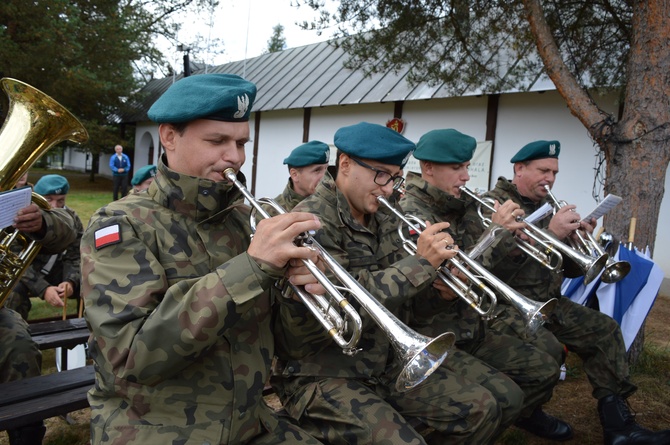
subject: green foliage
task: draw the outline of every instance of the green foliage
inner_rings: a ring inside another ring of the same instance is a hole
[[[279,52],[286,48],[286,39],[283,34],[284,28],[282,24],[278,24],[273,27],[273,33],[267,43],[268,43],[267,53]]]
[[[218,0],[158,0],[151,2],[140,0],[46,0],[37,1],[5,0],[0,3],[0,75],[19,79],[41,90],[55,99],[80,119],[90,134],[90,140],[80,148],[93,154],[111,150],[114,144],[122,141],[118,127],[119,117],[145,78],[151,76],[154,70],[165,65],[165,59],[155,45],[157,35],[172,39],[179,28],[171,22],[171,17],[195,5],[217,5]]]
[[[399,0],[342,0],[334,14],[324,10],[323,0],[306,0],[301,3],[320,12],[320,17],[311,23],[303,23],[303,28],[322,29],[336,24],[338,28],[336,44],[352,55],[346,65],[371,73],[388,71],[411,64],[410,82],[442,82],[456,94],[471,86],[480,87],[484,92],[518,88],[536,78],[542,71],[543,65],[537,54],[534,40],[530,32],[523,0],[502,1],[430,0],[420,2]],[[623,85],[631,33],[632,2],[603,0],[573,2],[542,2],[546,19],[568,67],[578,80],[591,86]]]

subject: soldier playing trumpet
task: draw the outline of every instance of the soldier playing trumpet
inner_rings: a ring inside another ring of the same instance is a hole
[[[458,335],[457,346],[511,377],[524,391],[524,406],[517,424],[523,426],[533,423],[532,431],[545,438],[564,441],[573,435],[568,424],[541,411],[539,407],[551,398],[554,385],[558,381],[559,365],[556,361],[561,356],[562,347],[548,331],[541,329],[530,339],[520,339],[516,332],[497,328],[509,318],[523,322],[516,310],[499,298],[499,307],[492,321],[483,320],[465,303],[452,297],[444,302],[444,310],[425,321],[417,330],[429,336],[432,330],[449,328]],[[408,173],[405,194],[399,203],[406,212],[427,221],[446,221],[450,223],[449,231],[459,245],[463,245],[464,231],[463,218],[466,207],[470,200],[468,196],[462,196],[460,188],[470,179],[468,168],[477,145],[474,138],[453,129],[441,129],[428,132],[420,138],[414,155],[420,162],[421,174]],[[510,233],[524,225],[514,218],[524,213],[517,204],[507,200],[493,216],[493,224],[488,230],[497,232],[503,241],[511,237]],[[484,253],[484,264],[488,266],[490,250]],[[523,326],[519,326],[519,333],[524,331]]]
[[[606,445],[619,444],[636,444],[657,445],[670,443],[670,430],[652,432],[637,424],[625,400],[636,391],[636,386],[630,381],[622,333],[617,323],[606,315],[578,304],[560,294],[560,290],[563,274],[550,271],[523,254],[513,257],[506,254],[499,244],[493,254],[492,271],[511,286],[534,300],[543,301],[553,298],[560,300],[557,307],[545,326],[555,337],[583,360],[583,366],[591,384],[593,397],[598,400],[598,410]],[[510,200],[517,204],[527,213],[531,213],[548,200],[546,186],[552,187],[559,171],[560,142],[539,140],[529,143],[519,150],[511,160],[514,170],[513,179],[499,178],[495,188],[484,195],[502,202]],[[565,205],[553,217],[539,222],[540,226],[559,239],[564,239],[578,229],[593,231],[593,222],[580,222],[580,216],[573,211],[575,206]],[[468,207],[465,218],[470,240],[477,239],[484,229],[475,205]]]

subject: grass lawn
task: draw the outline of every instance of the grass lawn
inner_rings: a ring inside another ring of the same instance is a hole
[[[113,184],[111,179],[96,175],[94,182],[90,182],[90,173],[63,170],[30,169],[28,181],[34,185],[43,175],[50,174],[58,174],[67,178],[70,185],[70,191],[68,192],[66,202],[67,206],[75,210],[86,227],[91,216],[97,209],[109,203],[112,199]]]

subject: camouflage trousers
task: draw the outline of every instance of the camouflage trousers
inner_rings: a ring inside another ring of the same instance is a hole
[[[530,416],[535,409],[551,399],[554,387],[558,381],[560,374],[560,366],[549,354],[528,343],[516,336],[502,334],[486,329],[482,338],[474,341],[458,345],[470,354],[508,377],[514,382],[523,393],[523,402],[515,406],[509,406],[502,412],[508,414],[503,416],[501,427],[505,428],[513,423],[518,417],[525,418]],[[501,397],[510,397],[510,391],[516,390],[508,385],[497,388],[494,393],[500,402]],[[474,366],[468,363],[463,375],[468,376],[467,371]],[[512,399],[518,399],[518,395],[512,395]]]
[[[3,383],[41,375],[42,356],[38,347],[31,337],[27,324],[16,311],[6,308],[0,308],[0,384]]]
[[[551,356],[559,367],[565,360],[565,353],[563,344],[557,340],[553,333],[546,329],[540,328],[534,335],[529,336],[526,331],[526,323],[517,310],[507,304],[499,302],[498,307],[503,310],[493,320],[489,322],[489,330],[501,334],[519,338]]]
[[[5,301],[4,307],[6,307],[15,311],[20,314],[23,319],[27,321],[29,313],[32,307],[32,305],[28,291],[24,285],[19,281],[12,290]]]
[[[290,379],[282,379],[280,396],[288,412],[297,419],[301,427],[322,441],[331,444],[374,444],[378,445],[413,444],[483,444],[492,443],[495,436],[500,432],[501,408],[495,394],[487,388],[515,384],[498,372],[482,363],[482,369],[486,369],[486,375],[478,375],[478,381],[471,380],[443,365],[422,383],[410,391],[399,393],[392,386],[352,379],[297,377]],[[416,418],[435,431],[425,440],[404,418]],[[523,395],[517,390],[518,400],[505,399],[501,402],[520,406]],[[460,359],[449,354],[448,361]],[[452,353],[467,356],[458,350]],[[470,357],[474,363],[479,361]]]
[[[563,354],[563,344],[583,360],[583,367],[593,388],[593,397],[599,399],[610,394],[616,394],[626,398],[637,390],[636,386],[630,382],[626,357],[625,345],[619,325],[610,317],[600,312],[576,303],[566,297],[561,297],[550,319],[538,333],[536,337],[529,339],[530,343],[554,356]],[[518,331],[520,318],[516,315],[505,318],[500,316],[493,326],[496,331],[509,333]]]
[[[561,297],[549,323],[545,325],[561,343],[565,344],[569,351],[576,353],[583,360],[583,368],[591,384],[593,397],[599,399],[611,394],[619,395],[625,399],[637,390],[636,386],[630,382],[625,345],[620,327],[615,320],[603,313],[576,303],[566,297]]]
[[[318,441],[296,425],[294,420],[285,416],[272,415],[279,422],[273,426],[273,430],[262,434],[255,437],[245,444],[252,445],[319,445],[323,443]]]

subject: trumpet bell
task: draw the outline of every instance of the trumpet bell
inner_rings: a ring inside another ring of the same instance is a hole
[[[553,298],[548,301],[543,303],[530,300],[525,300],[522,302],[515,302],[515,306],[520,313],[521,311],[526,322],[526,337],[533,337],[553,312],[558,304],[558,299]]]
[[[631,270],[631,266],[629,262],[625,261],[613,261],[608,261],[608,262],[602,275],[601,280],[606,283],[615,283],[623,279]]]
[[[404,339],[402,348],[405,348],[405,356],[403,360],[404,365],[402,370],[396,380],[395,387],[396,391],[401,392],[405,392],[413,388],[421,383],[435,371],[447,357],[448,351],[455,344],[455,334],[451,332],[444,333],[434,338],[424,336],[415,332],[412,332],[414,338],[410,339]]]
[[[600,275],[601,272],[606,266],[609,258],[607,254],[603,254],[592,261],[585,261],[581,268],[585,270],[583,283],[588,284]],[[574,260],[576,258],[571,258]]]

